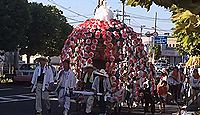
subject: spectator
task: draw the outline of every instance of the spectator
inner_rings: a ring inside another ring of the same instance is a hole
[[[177,101],[178,99],[178,91],[179,93],[178,88],[179,83],[180,85],[179,78],[179,72],[177,67],[174,67],[174,69],[169,75],[168,80],[167,78],[168,83],[170,86],[170,90],[172,94],[173,98],[175,102],[179,102]]]
[[[169,87],[166,81],[164,80],[160,82],[157,87],[157,91],[160,101],[160,105],[159,109],[160,107],[160,112],[165,112],[165,107],[166,101],[167,93],[169,89]]]
[[[148,111],[149,109],[149,103],[150,105],[152,114],[156,113],[155,112],[155,101],[153,96],[151,92],[151,88],[148,82],[146,83],[144,83],[144,90],[143,91],[145,103],[144,111],[145,115]]]
[[[182,102],[183,96],[181,92],[181,89],[185,80],[185,76],[186,77],[184,73],[184,68],[180,68],[179,71],[179,76],[180,74],[179,78],[180,84],[178,84],[178,97],[180,102]]]
[[[192,96],[191,95],[191,88],[190,81],[189,77],[186,77],[184,82],[183,83],[181,91],[181,93],[183,97],[184,102],[186,105],[188,101],[188,97]]]
[[[198,93],[200,92],[200,76],[197,69],[194,69],[192,75],[190,79],[191,87],[192,85],[192,98],[194,101],[195,96],[198,97]],[[200,102],[197,102],[197,104],[200,104]]]

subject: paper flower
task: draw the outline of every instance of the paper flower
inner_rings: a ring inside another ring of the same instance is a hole
[[[113,32],[113,33],[116,39],[119,39],[120,37],[119,33],[116,31]]]
[[[111,79],[112,81],[116,81],[116,77],[114,76],[112,76]]]
[[[94,45],[91,45],[91,50],[94,50],[92,51],[96,50],[96,45],[92,44]]]
[[[129,73],[129,77],[132,78],[135,76],[131,73],[130,75]]]
[[[81,60],[82,58],[81,54],[80,56],[79,54],[77,57],[78,60]]]
[[[98,40],[97,39],[93,39],[92,42],[92,43],[96,45],[97,43],[98,45]]]
[[[90,58],[93,58],[94,57],[94,53],[92,52],[90,52],[89,55]]]
[[[109,31],[107,31],[107,36],[110,37],[111,37],[112,33]]]
[[[80,44],[82,47],[85,43],[84,42],[80,42]]]
[[[122,36],[122,38],[126,39],[128,36],[126,33],[123,33]]]
[[[130,65],[131,64],[133,63],[133,59],[131,58],[129,61]]]
[[[81,62],[84,66],[86,63],[86,59],[82,59]]]
[[[108,45],[108,48],[112,49],[113,48],[113,44],[111,43],[106,44]]]
[[[86,44],[89,44],[87,45],[91,44],[91,39],[87,39],[86,42]]]
[[[89,51],[90,50],[90,46],[88,45],[87,44],[84,48],[85,51]]]
[[[90,58],[86,60],[88,61],[87,62],[88,64],[92,64],[92,59]]]
[[[96,30],[95,37],[96,38],[100,38],[101,31],[100,33],[99,29],[97,32]]]
[[[84,57],[87,58],[89,57],[89,54],[86,52],[84,52]]]
[[[87,33],[85,34],[87,38],[88,38],[92,37],[92,33]],[[95,31],[95,30],[94,29],[94,31]]]
[[[107,45],[109,44],[108,41],[104,41],[104,45],[108,46]]]
[[[95,33],[95,29],[91,28],[93,29],[90,29],[90,31],[91,33]],[[89,34],[91,35],[93,34]]]
[[[115,61],[115,57],[114,56],[110,56],[110,61],[113,62]]]

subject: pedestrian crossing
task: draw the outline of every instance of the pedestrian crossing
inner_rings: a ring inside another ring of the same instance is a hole
[[[1,96],[0,97],[0,104],[7,103],[15,102],[19,102],[33,100],[35,99],[35,94],[33,93],[29,93],[27,94],[23,94],[15,95]],[[50,93],[50,100],[57,100],[57,98],[55,97],[57,97],[56,93]]]

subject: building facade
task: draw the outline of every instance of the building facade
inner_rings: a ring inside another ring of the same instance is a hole
[[[176,65],[181,62],[182,62],[182,56],[180,55],[179,54],[176,50],[177,39],[172,37],[167,37],[167,44],[161,44],[161,57],[167,59],[170,64],[172,65]],[[145,49],[148,53],[149,52],[151,44],[152,45],[153,45],[154,37],[142,37],[143,43],[145,45]]]

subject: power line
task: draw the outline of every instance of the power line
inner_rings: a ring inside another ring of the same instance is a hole
[[[143,17],[130,16],[132,18],[143,20],[154,22],[154,20],[153,19],[141,18]],[[169,22],[165,21],[159,20],[159,22],[166,23],[172,23],[168,21]]]
[[[72,16],[67,16],[70,17],[79,17],[79,15],[70,15]],[[85,16],[92,16],[94,14],[88,14]]]
[[[85,18],[90,18],[86,16],[71,10],[70,9],[63,6],[59,4],[58,4],[53,0],[47,0],[50,2],[57,6],[58,6],[63,9],[68,11],[77,15]]]
[[[130,13],[126,13],[133,16],[134,16],[138,18],[150,19],[155,20],[155,18],[141,15]],[[168,18],[157,18],[157,20],[170,21],[172,20],[170,18],[166,19]]]
[[[75,21],[73,22],[69,22],[69,24],[73,24],[85,22],[83,21]]]

